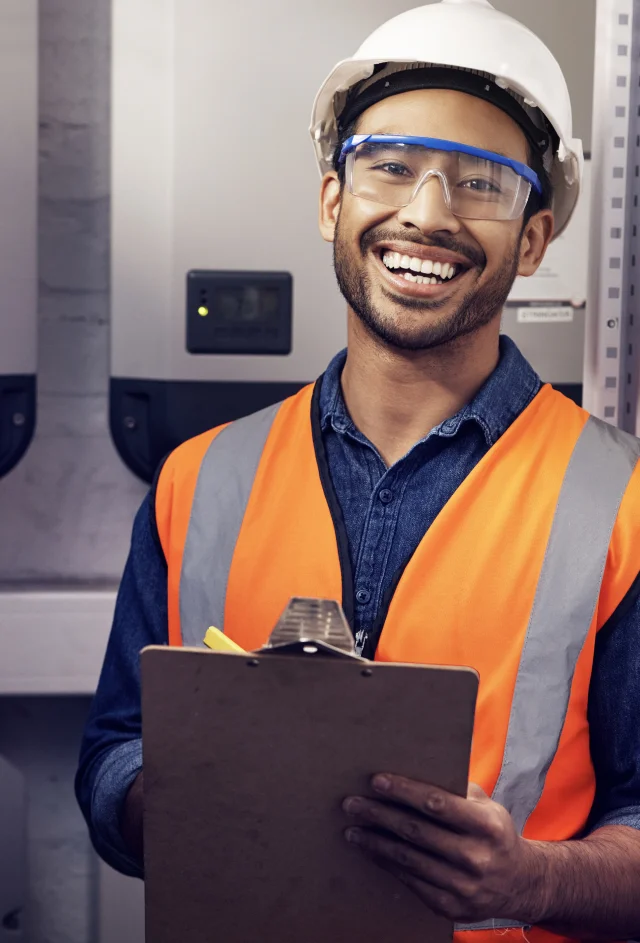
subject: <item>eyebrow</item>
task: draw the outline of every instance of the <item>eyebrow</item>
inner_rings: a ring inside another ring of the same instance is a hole
[[[372,132],[364,131],[357,131],[358,134],[384,135],[405,137],[428,136],[431,135],[409,135],[402,131],[382,130],[370,131]],[[516,158],[492,147],[490,148],[480,148],[489,151],[508,160],[520,160]],[[478,145],[467,145],[472,146],[478,147]],[[463,142],[454,142],[457,143],[465,143]]]

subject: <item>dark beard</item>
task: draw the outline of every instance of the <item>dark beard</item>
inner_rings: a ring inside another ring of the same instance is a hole
[[[500,315],[517,275],[519,255],[517,246],[500,271],[486,284],[465,296],[454,313],[442,321],[425,325],[422,329],[408,337],[402,330],[402,325],[385,319],[371,301],[371,288],[369,276],[349,257],[349,253],[341,238],[340,223],[338,219],[333,250],[335,272],[341,293],[353,311],[370,331],[388,345],[401,349],[414,351],[431,349],[448,344],[457,339],[472,334],[492,321]],[[482,252],[463,245],[452,238],[447,238],[442,234],[432,236],[428,243],[402,234],[402,242],[410,241],[455,252],[465,256],[478,268],[483,269],[487,259]],[[365,233],[360,241],[361,256],[363,263],[368,249],[377,242],[392,241],[398,238],[398,233],[375,228]],[[408,309],[434,311],[445,307],[448,302],[419,300],[393,296],[383,289],[391,301]]]

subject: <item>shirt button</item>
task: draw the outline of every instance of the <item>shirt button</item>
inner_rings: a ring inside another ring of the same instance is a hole
[[[371,593],[365,589],[361,589],[356,592],[356,598],[357,602],[361,605],[365,605],[369,602],[371,598]]]
[[[442,428],[443,433],[448,434],[455,432],[456,425],[455,421],[448,420],[443,423]]]
[[[390,503],[393,499],[393,492],[388,489],[382,489],[379,494],[379,499],[382,503],[386,505]]]

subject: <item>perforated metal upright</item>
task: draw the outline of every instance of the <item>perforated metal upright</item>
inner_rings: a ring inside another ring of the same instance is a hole
[[[640,213],[640,0],[597,0],[592,163],[593,191],[590,282],[585,353],[585,407],[597,416],[634,434],[639,431],[640,317],[640,245],[638,234]]]

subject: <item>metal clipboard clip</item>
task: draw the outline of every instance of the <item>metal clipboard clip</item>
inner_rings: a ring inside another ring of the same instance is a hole
[[[328,657],[351,658],[361,661],[355,650],[354,638],[341,605],[335,600],[296,597],[291,599],[274,628],[267,645],[256,653],[262,655],[268,654],[291,655],[314,657]]]
[[[214,626],[209,628],[203,641],[206,647],[214,651],[238,654],[268,655],[268,654],[349,658],[361,660],[356,651],[353,635],[341,605],[336,600],[295,597],[290,600],[275,626],[266,645],[257,651],[247,652]]]

